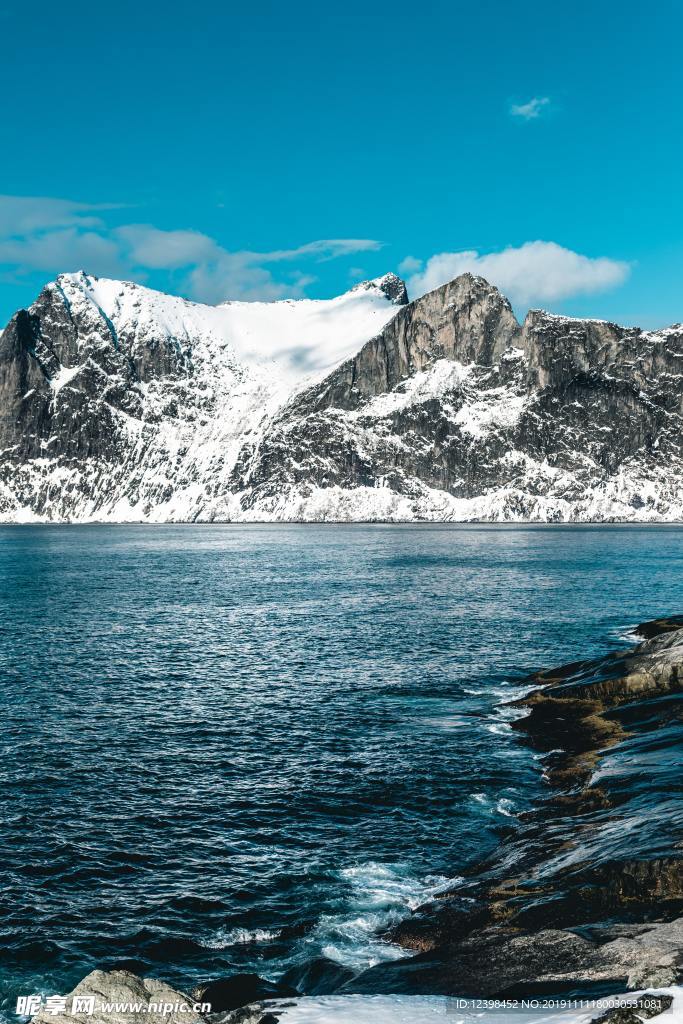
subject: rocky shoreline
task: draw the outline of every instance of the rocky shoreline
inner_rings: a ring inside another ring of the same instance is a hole
[[[679,767],[683,725],[683,615],[642,623],[635,632],[644,640],[631,649],[537,673],[527,679],[531,691],[512,705],[520,715],[511,725],[536,753],[549,789],[547,798],[513,827],[489,860],[471,866],[464,883],[414,912],[384,937],[416,954],[377,965],[353,977],[337,965],[320,958],[275,985],[248,974],[202,985],[190,998],[209,1002],[224,1022],[274,1024],[285,1000],[300,996],[382,994],[509,998],[597,998],[624,991],[669,988],[683,980],[683,815],[672,797],[680,788]],[[130,991],[163,984],[118,971],[90,974],[74,991]],[[616,1011],[622,1024],[647,1016],[646,1012]],[[41,1012],[34,1020],[44,1024],[61,1018]],[[177,1019],[199,1021],[203,1014],[183,1012]],[[661,996],[661,1011],[670,1006],[670,996]],[[101,1020],[125,1019],[109,1013]],[[63,1021],[81,1019],[68,1012]]]
[[[667,800],[677,781],[677,754],[680,750],[683,679],[683,616],[644,623],[636,631],[647,639],[633,649],[535,674],[527,681],[535,688],[514,705],[527,713],[512,724],[542,758],[550,796],[522,821],[489,861],[472,866],[465,885],[422,908],[390,933],[391,940],[419,952],[418,957],[372,968],[353,982],[356,990],[369,991],[378,985],[401,991],[437,991],[449,994],[505,996],[535,993],[581,996],[643,986],[675,984],[683,972],[683,859],[681,855],[683,820]]]

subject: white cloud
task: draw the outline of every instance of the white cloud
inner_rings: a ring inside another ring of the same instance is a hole
[[[26,273],[32,270],[44,271],[48,273],[70,271],[93,267],[99,275],[117,275],[125,272],[126,264],[115,241],[99,233],[89,230],[81,230],[71,227],[21,237],[0,238],[0,265],[10,265],[19,273]]]
[[[202,262],[190,269],[187,279],[187,292],[198,301],[208,303],[216,303],[230,299],[271,301],[287,297],[296,298],[302,296],[303,288],[297,282],[289,283],[276,280],[269,269],[254,262],[252,257],[256,254],[235,252],[221,251],[212,260]]]
[[[527,121],[537,119],[541,116],[543,112],[548,110],[550,103],[550,97],[534,97],[525,103],[519,104],[511,104],[510,109],[511,116]]]
[[[326,239],[311,242],[290,250],[278,250],[267,252],[236,251],[232,252],[216,246],[208,259],[198,261],[190,272],[189,281],[191,294],[200,301],[214,303],[228,299],[271,300],[303,297],[307,286],[317,280],[314,276],[295,269],[287,275],[285,280],[275,279],[268,264],[312,260],[318,263],[361,252],[374,251],[381,247],[381,243],[374,240],[362,239]]]
[[[252,254],[262,261],[272,262],[284,260],[289,260],[304,256],[316,257],[317,261],[321,262],[361,252],[376,251],[382,247],[382,243],[376,240],[364,239],[325,239],[311,242],[294,249]]]
[[[133,264],[155,269],[174,269],[205,261],[214,257],[219,248],[213,240],[202,233],[189,230],[160,230],[149,224],[132,224],[117,228],[113,234],[127,246],[129,259]]]
[[[154,269],[188,269],[187,282],[189,294],[199,301],[214,303],[228,299],[273,300],[285,297],[303,297],[307,286],[314,282],[316,278],[295,268],[285,275],[285,280],[277,280],[269,268],[270,264],[312,260],[322,262],[360,252],[373,251],[381,247],[381,243],[367,239],[330,239],[316,240],[293,249],[262,252],[226,250],[206,234],[187,230],[165,231],[150,225],[135,224],[119,228],[115,233],[128,247],[128,254],[132,264]]]
[[[44,197],[20,197],[8,195],[0,195],[0,237],[20,237],[32,232],[51,230],[55,228],[77,226],[81,228],[102,226],[102,221],[98,214],[104,211],[119,208],[113,204],[84,204],[67,200]]]
[[[145,279],[147,270],[185,272],[185,282],[189,296],[207,302],[216,302],[228,299],[271,299],[302,296],[315,277],[295,265],[282,271],[276,278],[270,266],[275,264],[318,263],[380,248],[382,243],[369,239],[325,239],[312,241],[292,249],[264,252],[230,251],[206,234],[191,230],[162,230],[153,225],[136,223],[110,228],[101,214],[116,207],[108,204],[92,205],[52,198],[0,196],[0,263],[21,275],[38,270],[56,274],[82,268],[93,274]]]
[[[421,270],[408,279],[407,284],[411,299],[423,294],[468,271],[483,277],[496,286],[517,306],[562,300],[574,295],[598,292],[622,284],[628,276],[631,267],[628,263],[603,257],[592,258],[563,247],[553,242],[530,241],[517,248],[510,247],[496,253],[483,254],[473,251],[443,253],[432,256]]]
[[[398,267],[399,274],[404,275],[415,274],[422,269],[423,261],[410,256],[408,256],[402,260]]]

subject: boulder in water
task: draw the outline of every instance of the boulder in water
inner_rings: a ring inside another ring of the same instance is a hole
[[[263,1000],[297,995],[297,990],[286,984],[270,982],[253,973],[242,973],[212,981],[199,986],[193,992],[193,997],[197,1002],[210,1003],[212,1013],[233,1010]]]

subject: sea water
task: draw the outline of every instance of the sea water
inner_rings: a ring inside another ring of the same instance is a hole
[[[304,526],[0,527],[0,681],[1,685],[0,858],[3,868],[0,980],[6,1016],[12,1019],[17,994],[68,992],[90,969],[121,966],[163,978],[185,991],[200,981],[248,970],[275,979],[290,966],[321,954],[355,970],[405,952],[381,940],[379,932],[441,889],[455,885],[462,869],[488,853],[543,792],[542,765],[509,724],[516,713],[504,703],[523,692],[528,671],[630,645],[629,632],[638,621],[683,610],[683,530],[677,527],[357,526]]]

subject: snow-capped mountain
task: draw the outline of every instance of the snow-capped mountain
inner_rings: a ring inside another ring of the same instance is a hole
[[[334,299],[203,306],[128,283],[101,280],[81,274],[63,275],[44,289],[30,310],[19,310],[0,337],[0,518],[6,521],[185,521],[422,519],[435,520],[678,520],[683,518],[683,325],[653,332],[532,311],[520,326],[507,300],[484,280],[467,274],[409,304],[403,283],[393,274],[365,283]]]
[[[0,515],[5,519],[31,519],[187,520],[232,516],[240,511],[232,489],[232,472],[244,443],[260,436],[272,415],[298,387],[322,376],[382,328],[406,299],[404,284],[392,276],[365,283],[330,301],[235,302],[213,307],[193,303],[130,283],[98,279],[79,273],[61,276],[45,288],[30,310],[18,312],[0,338]]]

